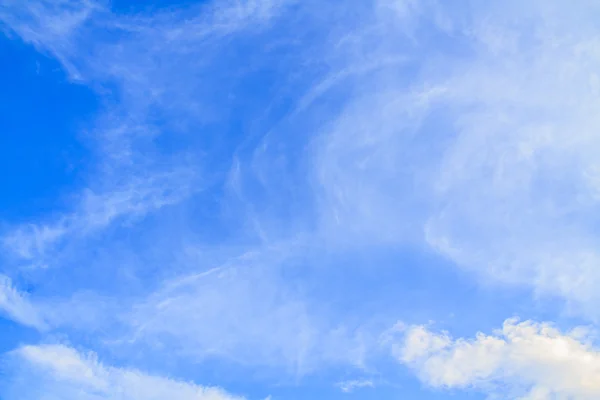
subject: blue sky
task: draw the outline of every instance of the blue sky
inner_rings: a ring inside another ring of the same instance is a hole
[[[365,1],[227,0],[185,1],[89,0],[0,0],[0,168],[0,358],[0,399],[232,400],[341,399],[596,399],[600,397],[600,350],[597,342],[599,265],[600,135],[600,85],[597,17],[600,7],[592,1],[505,1],[371,0]]]

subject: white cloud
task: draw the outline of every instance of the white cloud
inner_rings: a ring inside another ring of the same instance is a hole
[[[23,40],[32,44],[39,50],[45,53],[49,53],[61,63],[72,79],[79,80],[83,78],[80,73],[76,61],[71,58],[76,45],[76,38],[82,35],[82,30],[93,15],[105,11],[99,2],[91,0],[38,0],[25,3],[17,0],[5,0],[0,15],[0,21],[5,29],[16,33]]]
[[[14,227],[1,238],[2,245],[21,259],[32,263],[33,266],[45,267],[52,262],[52,258],[66,240],[79,241],[102,230],[115,222],[132,222],[164,207],[178,203],[198,188],[190,187],[194,180],[192,171],[183,170],[158,173],[144,179],[132,178],[122,186],[114,186],[104,193],[96,193],[89,189],[83,192],[77,205],[77,209],[70,213],[64,214],[54,221],[24,224]]]
[[[366,21],[376,29],[357,29],[351,44],[376,67],[342,79],[344,87],[352,90],[314,141],[312,160],[320,230],[330,242],[346,241],[353,246],[425,242],[458,265],[486,279],[530,287],[539,296],[556,296],[566,300],[573,310],[591,318],[597,318],[600,253],[596,224],[600,186],[598,161],[600,120],[595,111],[600,105],[599,77],[600,57],[597,44],[597,27],[592,16],[599,10],[595,2],[582,2],[573,7],[557,1],[533,1],[524,8],[521,2],[509,1],[498,4],[467,2],[460,15],[441,2],[380,2],[383,9],[397,9],[400,15],[388,12]],[[409,18],[412,25],[423,22],[441,38],[449,39],[447,46],[420,34],[418,29],[406,33],[390,21]],[[360,65],[359,56],[340,57],[346,65]],[[391,66],[376,60],[404,59]],[[336,100],[335,88],[327,87],[330,97]]]
[[[1,241],[7,251],[32,266],[47,266],[55,263],[64,243],[84,241],[91,233],[99,232],[117,222],[134,220],[185,200],[200,190],[205,180],[201,178],[204,167],[202,159],[211,150],[198,143],[197,136],[208,121],[214,121],[220,111],[215,105],[225,91],[219,82],[229,84],[229,76],[216,76],[224,71],[218,67],[226,55],[219,43],[233,47],[231,36],[247,30],[260,31],[290,2],[284,1],[227,1],[193,7],[182,12],[167,12],[156,15],[120,15],[112,12],[106,3],[89,0],[39,0],[27,2],[6,1],[0,13],[0,22],[6,33],[17,36],[60,61],[71,79],[88,85],[103,98],[110,97],[109,104],[81,137],[92,150],[97,164],[91,166],[84,189],[67,197],[73,200],[69,211],[33,222],[15,226],[3,233]],[[161,137],[179,135],[177,141],[181,148],[174,152],[165,151],[155,142]],[[110,38],[112,33],[121,38],[115,43]],[[210,81],[197,78],[212,75]]]
[[[24,325],[30,326],[39,329],[45,329],[47,325],[42,316],[36,308],[25,295],[21,293],[14,287],[10,278],[0,274],[0,311],[8,317]]]
[[[167,399],[194,400],[242,400],[241,397],[233,396],[216,387],[207,387],[157,376],[149,375],[137,370],[107,366],[100,363],[94,353],[81,354],[72,348],[62,345],[42,345],[38,346],[24,346],[13,352],[15,367],[8,383],[14,385],[10,390],[7,399],[35,399],[41,396],[45,399],[78,400],[98,400],[102,399],[137,400]]]
[[[367,388],[373,388],[376,386],[372,380],[361,379],[359,380],[353,380],[343,381],[337,384],[342,392],[347,393],[351,393],[358,389]]]
[[[600,397],[600,352],[592,344],[592,337],[586,329],[580,328],[567,332],[562,332],[548,323],[524,322],[508,319],[500,330],[491,335],[479,333],[473,338],[454,339],[446,333],[434,333],[424,326],[410,326],[401,328],[402,338],[393,345],[393,353],[399,361],[414,369],[422,381],[434,387],[468,389],[472,388],[491,394],[506,396],[510,398],[533,399],[563,398],[592,399]]]
[[[98,232],[118,221],[131,221],[186,199],[199,188],[197,163],[190,156],[180,154],[168,160],[158,155],[152,143],[160,130],[148,122],[149,112],[144,104],[122,103],[103,109],[86,134],[78,133],[93,152],[93,159],[99,163],[89,165],[88,180],[80,191],[68,194],[71,203],[65,212],[33,222],[14,226],[3,233],[2,243],[9,252],[35,266],[50,266],[65,242],[81,242],[92,233]],[[140,64],[135,59],[111,58],[107,54],[113,46],[95,37],[96,29],[120,30],[118,17],[98,2],[86,0],[78,1],[52,1],[41,0],[29,2],[8,2],[0,14],[0,21],[13,33],[54,57],[62,64],[70,78],[88,84],[102,96],[115,89],[114,82],[127,94],[133,91],[126,86],[135,85],[135,79],[128,81],[129,76],[114,76],[115,70],[127,74],[131,63]],[[87,126],[88,121],[78,121],[79,125]],[[102,86],[110,82],[112,86],[110,90]],[[112,68],[101,64],[105,60]]]
[[[520,3],[509,2],[503,10],[492,7],[473,8],[473,22],[467,35],[474,41],[475,57],[455,66],[457,72],[443,81],[444,92],[439,101],[454,109],[453,125],[447,132],[455,135],[442,160],[432,195],[436,205],[426,225],[426,238],[430,244],[460,264],[487,277],[521,285],[531,285],[538,294],[562,297],[588,316],[597,318],[597,286],[600,281],[598,239],[595,223],[600,188],[597,181],[600,120],[594,110],[600,105],[600,90],[597,72],[600,60],[592,15],[598,11],[596,3],[584,2],[572,7],[552,2],[533,2],[523,9]]]

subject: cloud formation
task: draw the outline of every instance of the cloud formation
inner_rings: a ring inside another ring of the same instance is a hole
[[[351,393],[356,390],[364,388],[374,388],[375,384],[370,380],[362,379],[360,380],[353,380],[345,381],[338,383],[338,386],[342,392],[347,393]]]
[[[434,387],[444,388],[473,389],[492,394],[501,394],[503,398],[535,399],[562,398],[593,399],[600,396],[600,352],[592,345],[593,337],[587,329],[579,328],[564,333],[550,324],[510,319],[505,321],[502,328],[490,335],[479,333],[473,338],[454,339],[447,333],[434,333],[424,326],[401,327],[402,339],[393,345],[393,354],[398,360],[416,371],[421,380]]]
[[[438,208],[425,223],[428,242],[461,265],[492,279],[532,287],[538,294],[561,297],[569,301],[577,310],[595,318],[596,287],[599,277],[594,266],[598,263],[597,240],[593,221],[598,198],[596,150],[600,144],[597,139],[598,121],[593,111],[598,103],[597,67],[599,60],[589,16],[598,11],[596,5],[585,2],[576,7],[564,7],[555,2],[532,2],[527,8],[510,1],[505,9],[474,7],[474,21],[469,30],[476,56],[456,65],[461,68],[439,84],[445,91],[440,100],[454,110],[453,127],[455,137],[445,152],[434,188]]]
[[[45,329],[47,325],[39,311],[35,306],[30,303],[26,296],[15,288],[10,278],[0,274],[0,311],[11,319],[24,325],[39,329]]]
[[[412,304],[399,311],[399,295],[377,304],[366,293],[420,290],[422,266],[409,255],[437,253],[430,272],[436,279],[438,265],[468,271],[470,279],[524,287],[539,299],[558,298],[586,319],[597,322],[600,281],[597,224],[600,166],[597,162],[600,88],[597,25],[598,5],[588,0],[570,6],[558,1],[457,2],[398,0],[351,1],[345,6],[314,1],[273,0],[215,1],[148,11],[123,11],[107,2],[87,0],[4,0],[0,12],[1,30],[60,62],[68,82],[86,87],[99,101],[97,113],[79,136],[91,152],[89,168],[79,182],[56,212],[1,225],[2,270],[16,282],[31,281],[39,290],[29,296],[20,292],[8,277],[0,281],[0,307],[9,318],[28,326],[90,341],[93,346],[126,355],[148,351],[196,364],[216,359],[255,371],[265,367],[296,378],[335,368],[368,369],[378,356],[379,321],[397,320]],[[596,396],[597,356],[587,336],[559,332],[548,324],[508,321],[500,334],[455,340],[418,326],[409,328],[395,354],[434,386],[472,388],[529,397]],[[18,353],[61,377],[51,385],[71,395],[83,385],[89,396],[117,396],[105,386],[129,387],[129,371],[103,366],[64,347],[23,347]],[[91,371],[92,380],[72,387],[60,365],[49,364],[52,357]],[[146,376],[151,381],[202,395],[199,387]],[[338,386],[344,391],[370,386],[370,381],[348,381]],[[347,301],[369,306],[346,309]],[[581,360],[580,380],[573,371]],[[138,389],[123,389],[128,397]]]
[[[73,400],[111,399],[115,400],[164,399],[169,398],[185,400],[240,400],[244,398],[231,395],[218,388],[197,386],[193,384],[150,375],[134,369],[119,368],[103,365],[94,353],[81,354],[72,348],[62,345],[42,345],[38,346],[24,346],[11,353],[11,361],[16,372],[15,386],[10,389],[7,399],[40,399],[38,398]],[[35,380],[36,385],[30,384]]]
[[[245,365],[282,369],[293,375],[301,376],[330,365],[353,365],[359,367],[364,364],[370,340],[360,329],[344,326],[344,320],[319,309],[319,305],[305,296],[281,275],[286,272],[286,259],[297,249],[284,248],[263,252],[250,252],[219,267],[200,273],[184,276],[168,282],[141,302],[136,302],[127,318],[132,340],[153,345],[167,346],[181,357],[202,360],[215,357],[232,360]]]

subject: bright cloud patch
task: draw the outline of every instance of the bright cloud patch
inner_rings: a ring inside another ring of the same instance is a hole
[[[454,339],[446,333],[431,332],[426,326],[412,326],[405,328],[402,340],[393,346],[393,352],[399,361],[414,369],[423,381],[434,387],[467,389],[473,388],[487,392],[501,392],[511,398],[535,399],[560,398],[594,399],[600,397],[600,352],[592,346],[589,332],[580,328],[564,333],[547,323],[511,320],[506,320],[501,330],[491,335],[480,333],[474,338],[464,338]]]
[[[12,353],[16,359],[12,360],[21,370],[22,376],[17,376],[15,387],[11,389],[12,393],[20,393],[22,396],[8,398],[33,399],[43,398],[48,399],[81,400],[104,399],[135,400],[171,399],[186,400],[242,400],[242,398],[231,395],[217,388],[203,387],[192,384],[149,375],[136,370],[118,368],[102,365],[94,353],[82,354],[71,348],[61,345],[44,345],[40,346],[24,346]]]

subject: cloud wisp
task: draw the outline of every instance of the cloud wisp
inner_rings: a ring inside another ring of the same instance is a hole
[[[11,280],[6,276],[0,275],[0,311],[11,319],[16,321],[24,325],[43,330],[47,328],[47,325],[38,309],[33,305],[30,302],[26,296],[15,288]]]
[[[175,398],[185,400],[242,400],[243,398],[229,394],[217,387],[204,387],[193,384],[150,375],[134,369],[120,368],[105,365],[100,362],[95,354],[90,352],[83,354],[70,347],[56,344],[56,345],[23,346],[11,353],[9,361],[17,371],[14,386],[9,389],[23,399],[51,398],[68,400],[73,399],[119,399],[126,400]],[[30,384],[35,379],[36,385]]]

